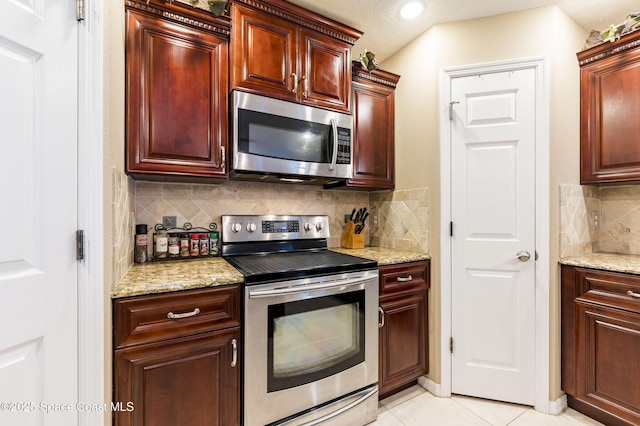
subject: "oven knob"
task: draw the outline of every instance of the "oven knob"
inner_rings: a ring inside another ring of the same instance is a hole
[[[232,224],[231,227],[232,232],[237,233],[241,231],[242,229],[242,224],[238,222],[236,222]]]
[[[308,232],[309,231],[312,229],[312,225],[309,223],[305,223],[304,228],[304,230]]]
[[[316,231],[318,232],[322,230],[323,228],[322,222],[317,222],[315,225]]]
[[[247,224],[246,228],[248,232],[252,232],[256,231],[257,227],[255,223],[253,222],[251,222]]]

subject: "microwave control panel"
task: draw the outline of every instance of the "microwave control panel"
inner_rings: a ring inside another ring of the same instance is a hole
[[[344,128],[337,128],[338,138],[338,145],[337,164],[351,164],[351,130]]]

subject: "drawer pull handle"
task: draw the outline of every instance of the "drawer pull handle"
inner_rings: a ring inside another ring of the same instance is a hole
[[[640,298],[640,293],[636,293],[631,290],[630,289],[627,293],[627,295],[628,295],[634,298]]]
[[[384,310],[380,307],[378,308],[379,314],[379,322],[378,327],[381,328],[384,326],[385,322],[385,314]]]
[[[237,364],[237,339],[233,339],[231,343],[232,347],[232,356],[231,367],[235,367]]]
[[[411,275],[404,277],[397,277],[397,282],[408,282],[413,280],[411,279],[413,279]]]
[[[194,316],[200,313],[200,309],[196,307],[193,311],[179,314],[175,314],[172,312],[167,313],[167,318],[172,319],[178,319],[190,317]]]

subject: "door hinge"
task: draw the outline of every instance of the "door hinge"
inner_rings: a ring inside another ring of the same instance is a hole
[[[84,21],[85,17],[85,0],[76,0],[76,13],[77,21],[82,22],[80,21]]]
[[[453,222],[450,222],[450,235],[452,238],[453,234]]]
[[[82,230],[77,230],[76,233],[76,259],[79,260],[84,260],[84,231]]]
[[[454,338],[450,337],[449,347],[451,355],[452,353],[453,355],[453,339]]]

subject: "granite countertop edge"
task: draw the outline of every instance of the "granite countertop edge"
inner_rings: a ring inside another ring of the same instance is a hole
[[[120,281],[111,289],[111,298],[113,299],[211,287],[226,285],[242,284],[244,279],[238,271],[221,257],[197,259],[157,262],[150,262],[143,264],[134,264]],[[430,256],[426,253],[378,247],[366,247],[362,249],[329,248],[330,250],[354,256],[377,261],[379,266],[384,266],[425,260],[429,260]]]
[[[640,275],[640,255],[636,255],[615,253],[590,253],[577,256],[564,257],[559,260],[560,264],[608,271],[626,273]]]

